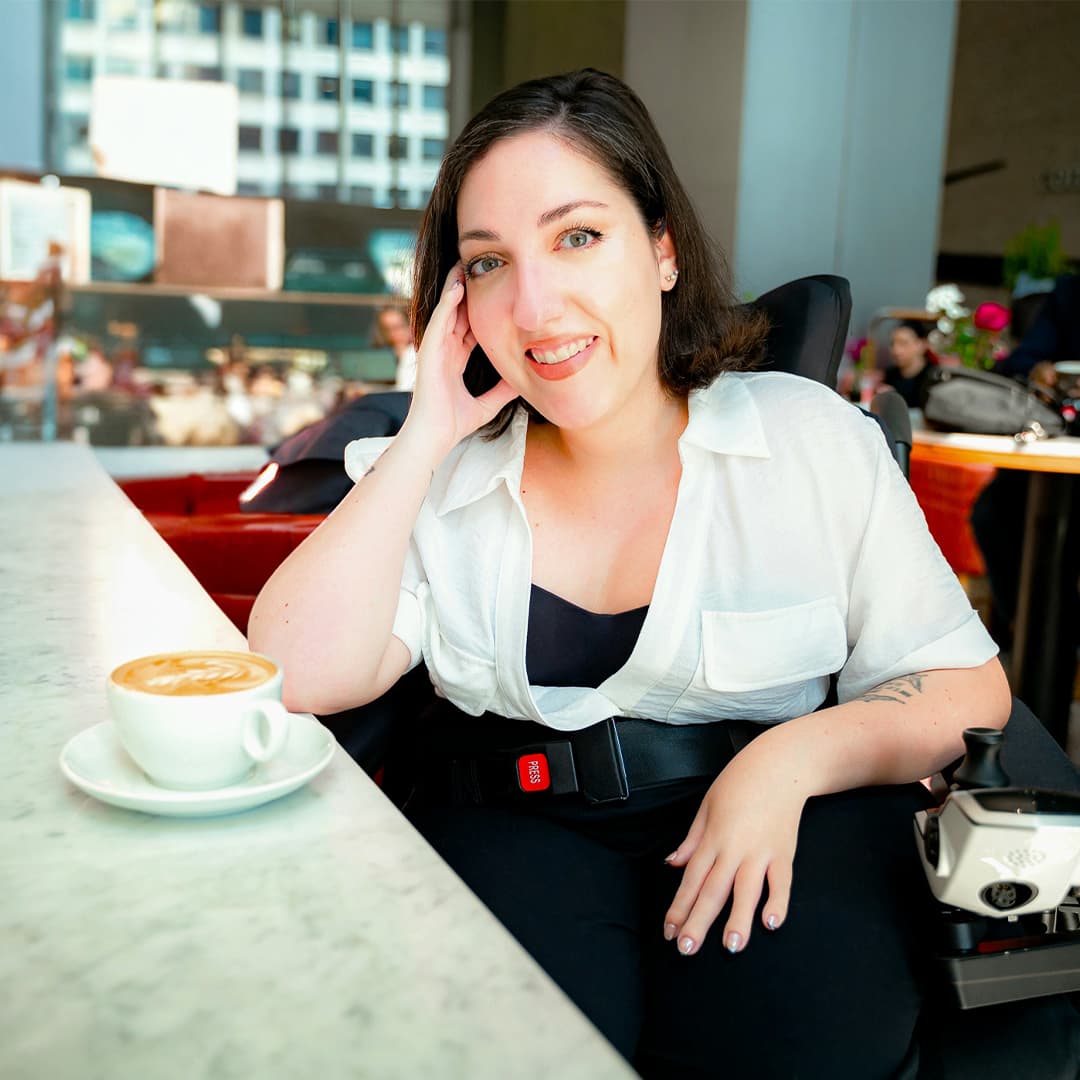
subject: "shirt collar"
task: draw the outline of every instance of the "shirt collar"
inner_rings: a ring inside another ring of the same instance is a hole
[[[522,474],[528,418],[527,412],[519,407],[506,431],[493,441],[477,433],[463,442],[455,456],[447,462],[442,485],[433,484],[432,500],[436,514],[441,516],[480,500],[505,483],[513,497],[517,498]],[[695,445],[717,454],[767,458],[771,456],[758,409],[746,384],[737,374],[723,374],[706,388],[692,392],[688,398],[689,416],[687,427],[680,438],[680,445]]]
[[[437,515],[441,516],[483,498],[504,482],[514,497],[519,490],[524,458],[525,440],[529,417],[524,408],[517,408],[508,429],[495,439],[486,439],[482,433],[473,434],[461,444],[455,457],[448,461],[442,491],[433,491],[433,504]]]
[[[742,373],[723,373],[708,386],[689,395],[689,420],[680,440],[681,445],[695,445],[718,454],[766,458],[771,455],[759,411],[749,388],[746,375]]]

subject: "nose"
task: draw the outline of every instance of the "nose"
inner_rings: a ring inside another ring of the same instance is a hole
[[[557,267],[540,261],[519,261],[515,278],[515,292],[513,302],[513,320],[521,330],[534,333],[551,325],[559,319],[564,310],[564,293]]]

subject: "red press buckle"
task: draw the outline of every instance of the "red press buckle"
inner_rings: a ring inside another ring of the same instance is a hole
[[[532,752],[519,756],[516,762],[518,782],[521,791],[528,793],[540,792],[547,790],[552,786],[548,761],[544,753]]]

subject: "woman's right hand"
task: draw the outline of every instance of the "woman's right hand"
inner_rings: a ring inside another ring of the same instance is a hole
[[[493,419],[503,407],[518,395],[504,379],[480,397],[474,397],[464,385],[463,376],[468,359],[477,342],[468,321],[463,268],[459,262],[451,270],[424,334],[418,357],[414,398],[402,433],[412,437],[422,437],[440,459],[463,439]]]

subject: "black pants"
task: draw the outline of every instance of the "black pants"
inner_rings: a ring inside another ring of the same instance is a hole
[[[684,957],[662,935],[663,919],[682,874],[662,861],[683,840],[710,781],[690,781],[632,794],[626,803],[591,808],[575,796],[493,806],[459,806],[421,793],[406,810],[430,843],[622,1054],[646,1077],[658,1080],[699,1080],[704,1077],[853,1078],[913,1077],[921,1053],[918,1076],[946,1080],[983,1076],[987,1065],[1044,1080],[1075,1080],[1080,1052],[1080,1023],[1067,1001],[1056,999],[961,1013],[949,1005],[925,1015],[937,914],[917,858],[911,815],[932,802],[925,788],[917,784],[860,790],[809,800],[801,824],[788,919],[773,933],[756,921],[746,950],[733,956],[722,948],[723,911],[697,955]]]
[[[668,1078],[710,1076],[893,1077],[911,1045],[921,1002],[917,944],[927,939],[931,908],[912,840],[911,814],[928,802],[921,786],[869,790],[810,801],[802,823],[789,916],[782,928],[772,934],[757,923],[745,952],[730,956],[721,945],[723,914],[697,955],[684,958],[662,935],[663,919],[682,874],[662,861],[683,839],[708,784],[698,783],[608,809],[573,806],[540,812],[501,807],[429,807],[414,815],[421,832],[624,1056],[636,1062],[644,1075]]]

